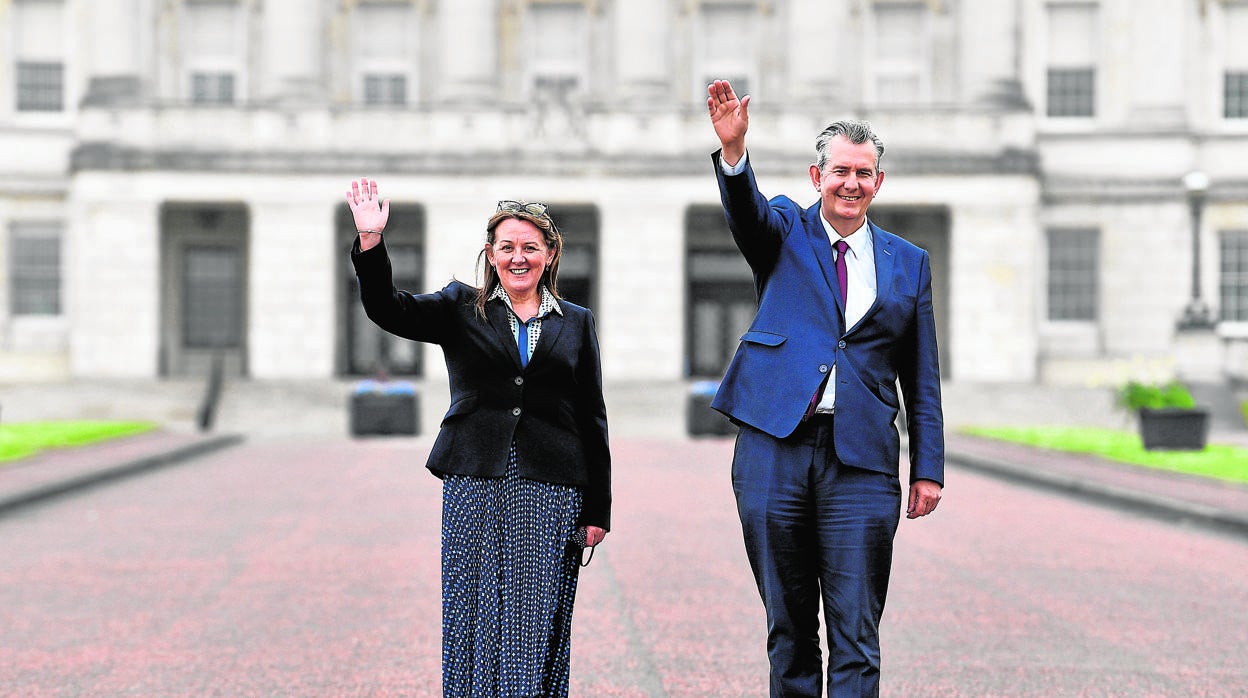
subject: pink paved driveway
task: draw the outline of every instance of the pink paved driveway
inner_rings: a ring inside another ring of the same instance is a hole
[[[0,696],[437,696],[440,647],[438,573],[439,484],[421,467],[430,439],[254,441],[198,460],[0,518]],[[1248,694],[1243,648],[1248,646],[1248,544],[951,470],[944,503],[929,520],[902,521],[884,634],[884,693],[891,696],[1227,696]],[[616,528],[582,577],[574,636],[573,691],[576,696],[757,696],[765,694],[764,622],[745,558],[728,479],[731,441],[616,441]]]

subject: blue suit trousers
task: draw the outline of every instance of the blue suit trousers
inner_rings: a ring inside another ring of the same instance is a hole
[[[828,632],[828,696],[878,696],[880,659],[878,628],[885,601],[891,565],[893,540],[899,521],[902,493],[898,476],[846,466],[836,458],[830,416],[819,415],[801,424],[792,435],[781,440],[747,425],[740,426],[731,472],[747,553],[767,613],[771,697],[822,696],[823,670],[818,634],[821,599]]]

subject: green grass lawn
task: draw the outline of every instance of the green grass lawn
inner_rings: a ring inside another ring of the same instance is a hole
[[[156,427],[155,423],[134,421],[39,421],[0,425],[0,464],[27,457],[45,449],[77,446],[150,431]]]
[[[1055,450],[1090,454],[1125,463],[1248,484],[1248,449],[1210,443],[1204,451],[1145,451],[1137,433],[1089,427],[967,427],[963,431],[969,434]]]

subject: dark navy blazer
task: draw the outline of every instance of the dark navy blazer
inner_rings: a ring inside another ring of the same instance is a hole
[[[488,301],[484,319],[476,312],[477,289],[457,281],[434,293],[416,295],[393,288],[391,265],[384,243],[361,253],[357,241],[352,254],[365,312],[380,328],[404,338],[441,345],[448,371],[451,402],[428,459],[427,467],[437,475],[454,474],[499,478],[505,474],[510,446],[515,441],[522,478],[583,487],[583,510],[578,524],[610,529],[611,467],[596,329],[590,310],[561,299],[562,316],[556,311],[543,318],[541,336],[527,365],[523,367],[503,302]]]
[[[928,255],[924,250],[871,223],[878,298],[854,327],[844,328],[843,302],[837,282],[831,244],[819,217],[819,203],[805,209],[783,195],[769,201],[759,192],[749,161],[741,175],[724,176],[717,151],[712,157],[726,216],[735,241],[753,271],[760,306],[724,375],[712,406],[730,417],[779,439],[790,436],[800,423],[810,401],[832,365],[836,366],[834,437],[837,456],[848,465],[896,475],[899,470],[899,436],[895,424],[900,405],[896,389],[899,380],[905,403],[912,479],[929,479],[943,484],[944,444],[938,356]]]

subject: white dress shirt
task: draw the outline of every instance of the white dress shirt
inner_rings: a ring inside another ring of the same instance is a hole
[[[843,239],[822,215],[818,216],[832,245],[841,238],[850,246],[846,249],[847,295],[845,307],[845,329],[851,328],[860,320],[875,301],[877,290],[872,234],[869,226],[865,220],[862,226]],[[833,363],[823,396],[816,408],[817,413],[832,413],[835,402],[836,367]],[[833,246],[832,255],[835,263],[838,253]]]

